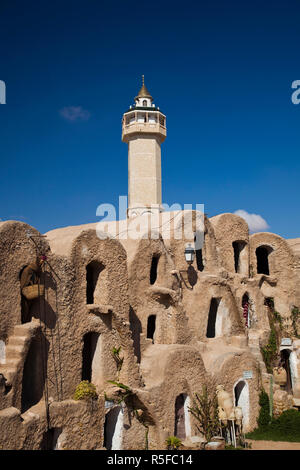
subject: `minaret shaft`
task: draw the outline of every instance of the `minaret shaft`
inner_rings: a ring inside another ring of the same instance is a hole
[[[135,99],[136,105],[132,107],[123,115],[122,131],[122,141],[128,143],[128,216],[131,217],[139,215],[160,212],[162,208],[161,171],[161,144],[164,140],[166,136],[166,118],[152,102],[152,98],[143,81],[142,87],[138,95]]]

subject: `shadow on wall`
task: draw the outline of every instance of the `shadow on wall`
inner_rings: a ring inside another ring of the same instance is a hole
[[[142,328],[141,323],[135,312],[132,307],[130,307],[129,316],[130,327],[132,334],[133,345],[134,349],[134,353],[136,357],[138,362],[140,363],[141,358],[140,341],[140,335],[142,332]]]
[[[85,334],[83,339],[82,362],[82,380],[87,380],[91,382],[95,383],[97,378],[99,379],[101,376],[101,363],[102,359],[101,348],[101,341],[100,334],[95,332],[90,332]]]
[[[47,374],[47,367],[49,347],[49,343],[43,333],[39,332],[32,340],[28,351],[23,370],[21,406],[21,412],[23,413],[36,404],[42,399],[45,385],[45,378]]]

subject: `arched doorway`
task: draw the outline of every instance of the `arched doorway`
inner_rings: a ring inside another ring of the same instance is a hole
[[[190,405],[190,401],[189,397],[185,394],[181,394],[176,398],[175,405],[175,418],[174,435],[183,441],[187,437],[191,435],[190,415],[189,414],[188,408]]]
[[[216,335],[216,321],[218,308],[220,301],[220,299],[216,298],[212,298],[211,300],[209,313],[208,318],[207,328],[206,337],[209,338],[214,338]]]
[[[124,412],[122,406],[117,406],[112,409],[107,413],[105,418],[104,433],[104,447],[108,450],[121,450],[122,446],[123,423],[124,417]]]
[[[21,404],[21,412],[23,413],[36,404],[42,399],[44,390],[45,378],[47,374],[47,364],[49,347],[49,343],[41,331],[39,335],[33,338],[30,345],[23,368]]]
[[[285,390],[289,393],[292,393],[293,387],[293,382],[295,382],[295,373],[293,365],[294,365],[292,360],[293,358],[292,351],[288,349],[284,349],[280,351],[281,362],[281,366],[286,370],[287,378],[287,382],[285,386]]]
[[[157,272],[159,259],[159,255],[154,255],[152,258],[150,272],[150,283],[151,285],[155,284],[155,283],[157,279]]]
[[[267,246],[260,246],[256,249],[257,267],[257,273],[259,274],[263,274],[268,275],[270,274],[269,263],[269,258],[268,260],[269,255],[273,250],[271,247]]]
[[[101,381],[102,362],[101,345],[101,337],[99,333],[91,332],[85,334],[83,339],[82,362],[82,380],[87,380],[92,383],[97,384]]]
[[[147,324],[147,338],[152,339],[153,344],[154,343],[154,339],[156,324],[156,315],[151,315],[148,317]]]
[[[246,431],[249,424],[250,403],[249,392],[249,388],[248,383],[244,380],[240,379],[234,386],[234,400],[235,406],[241,407],[242,408],[243,416],[243,430]]]
[[[250,328],[252,323],[251,306],[250,298],[249,297],[247,293],[243,294],[242,303],[243,314],[245,325],[248,328]]]
[[[89,304],[94,304],[95,302],[95,293],[100,273],[104,270],[104,266],[100,263],[99,262],[94,260],[94,261],[90,262],[86,267],[86,303]]]
[[[44,433],[41,445],[41,450],[60,450],[62,449],[63,437],[63,432],[62,428],[50,428]]]
[[[235,241],[232,243],[234,254],[234,260],[235,272],[238,273],[246,274],[247,272],[247,264],[248,266],[247,259],[247,252],[246,248],[247,246],[246,242],[242,241]]]

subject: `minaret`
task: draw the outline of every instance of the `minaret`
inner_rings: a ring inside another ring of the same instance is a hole
[[[133,217],[138,215],[161,212],[162,211],[161,178],[161,144],[166,137],[166,116],[154,105],[152,97],[144,84],[144,76],[142,76],[142,86],[138,94],[135,98],[135,105],[130,107],[128,111],[124,113],[122,124],[122,141],[128,143],[128,217]]]

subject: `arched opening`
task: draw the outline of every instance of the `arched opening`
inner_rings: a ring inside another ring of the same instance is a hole
[[[107,413],[105,417],[104,434],[104,447],[108,450],[121,450],[122,446],[123,422],[124,414],[123,410],[121,406],[116,406]]]
[[[280,351],[281,365],[286,371],[287,377],[287,381],[285,387],[285,389],[289,394],[292,393],[293,384],[292,381],[292,376],[290,364],[290,360],[291,350],[287,349],[284,349]]]
[[[23,413],[36,404],[41,400],[43,396],[45,380],[47,369],[47,364],[49,347],[49,343],[45,336],[40,332],[38,336],[34,337],[31,342],[26,358],[23,369],[21,403],[21,412]]]
[[[245,321],[245,326],[249,328],[251,325],[250,305],[249,297],[247,293],[246,292],[243,296],[242,301],[242,305],[244,321]]]
[[[196,256],[196,263],[198,271],[201,271],[201,273],[204,269],[203,257],[202,253],[202,249],[197,249],[199,250],[195,250]]]
[[[147,107],[147,100],[143,100],[143,104],[142,105],[143,107]]]
[[[100,334],[94,332],[90,332],[85,334],[83,339],[82,362],[82,380],[87,380],[95,384],[100,381],[101,375],[101,341]]]
[[[270,274],[269,265],[269,261],[268,257],[272,250],[272,248],[270,247],[264,246],[260,246],[256,249],[257,267],[257,273],[259,274],[263,274],[268,275]]]
[[[188,409],[190,402],[189,397],[185,394],[181,394],[176,398],[175,405],[175,418],[174,435],[182,440],[191,435],[190,417]]]
[[[235,241],[232,243],[234,254],[234,260],[235,272],[238,273],[245,273],[245,267],[244,265],[246,260],[243,258],[245,258],[244,253],[245,255],[246,242],[242,241]]]
[[[157,276],[157,271],[159,259],[159,255],[154,255],[152,258],[151,266],[150,271],[150,284],[152,285],[156,282]]]
[[[220,299],[218,298],[212,298],[211,300],[209,313],[208,318],[207,328],[206,337],[209,338],[214,338],[216,335],[216,322],[218,309],[220,301]]]
[[[87,304],[94,304],[94,297],[97,284],[100,273],[103,271],[104,267],[102,264],[96,261],[91,261],[86,267],[86,300]]]
[[[139,319],[131,305],[130,307],[129,314],[129,319],[132,338],[133,341],[134,353],[137,359],[138,363],[140,363],[141,359],[141,353],[140,336],[142,332],[142,327],[140,319]]]
[[[147,338],[152,339],[153,344],[154,342],[154,337],[156,325],[156,315],[151,315],[148,317],[147,324]]]
[[[62,428],[50,428],[44,433],[43,438],[41,444],[41,450],[61,450],[62,448]]]
[[[27,265],[23,266],[23,267],[19,273],[20,286],[21,290],[21,321],[22,325],[31,321],[33,316],[32,312],[34,309],[34,304],[36,304],[36,299],[29,299],[24,296],[22,292],[22,289],[30,285],[38,284],[38,278],[37,271],[32,270],[30,266],[34,266],[34,262],[32,265]]]
[[[203,252],[204,240],[203,243],[202,248],[197,248],[197,236],[194,237],[195,247],[196,248],[195,250],[196,260],[197,270],[201,272],[204,270],[205,264],[204,266]],[[200,233],[199,238],[201,241],[201,235]]]
[[[240,380],[235,384],[234,389],[234,402],[236,407],[240,407],[242,408],[243,416],[243,429],[246,430],[249,423],[249,412],[250,408],[249,395],[249,387],[245,380]]]

